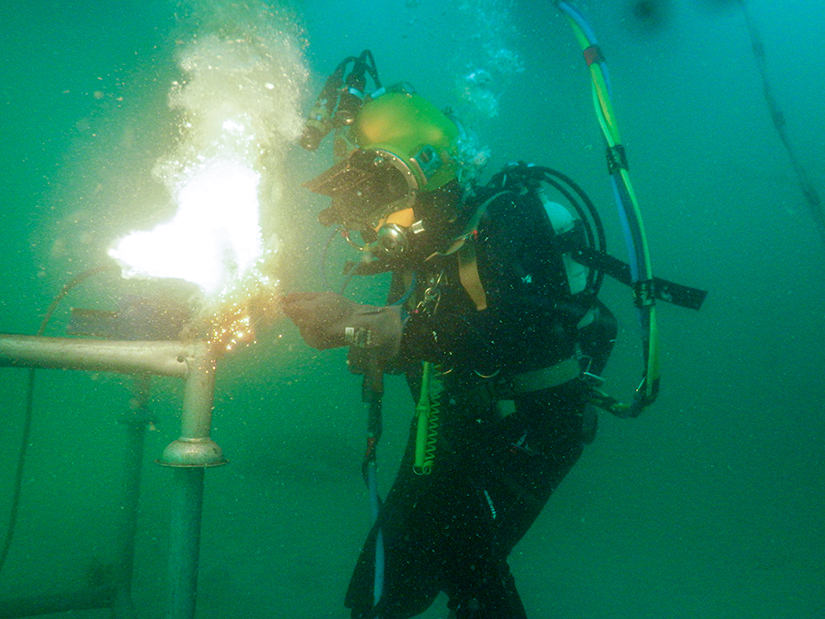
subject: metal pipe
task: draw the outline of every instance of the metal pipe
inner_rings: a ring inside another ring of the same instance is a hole
[[[48,614],[96,609],[108,608],[112,606],[115,591],[113,587],[108,584],[79,591],[5,599],[0,606],[0,619],[22,618]]]
[[[189,370],[186,379],[181,427],[181,437],[166,447],[158,463],[175,468],[173,484],[173,509],[170,536],[170,562],[169,566],[170,598],[167,608],[167,619],[194,619],[196,598],[205,468],[225,464],[226,460],[220,448],[210,437],[217,358],[206,342],[197,342],[193,349],[194,355],[187,360]]]
[[[208,438],[210,433],[217,360],[206,341],[198,341],[193,346],[193,356],[187,360],[190,369],[187,374],[184,395],[181,436],[185,438],[195,439]]]
[[[113,341],[72,338],[59,338],[0,334],[0,367],[60,368],[65,369],[127,373],[145,373],[176,377],[185,377],[189,370],[186,360],[194,356],[193,344],[173,341]]]
[[[151,377],[145,373],[134,377],[132,388],[132,400],[128,411],[123,415],[121,420],[125,427],[127,439],[124,460],[121,512],[118,534],[115,575],[114,573],[116,591],[112,614],[113,619],[135,619],[136,614],[131,595],[131,588],[134,569],[135,543],[137,527],[145,436],[147,425],[153,420],[148,407],[150,393]]]
[[[167,447],[158,463],[175,468],[174,477],[169,573],[171,584],[167,619],[194,619],[205,468],[227,463],[220,448],[210,437],[217,359],[207,342],[195,341],[190,343],[157,341],[139,342],[37,337],[0,334],[0,367],[60,368],[93,371],[105,371],[140,374],[144,373],[186,378],[180,438]],[[91,603],[85,597],[71,603],[83,605]]]
[[[205,467],[218,466],[226,463],[221,450],[210,436],[217,359],[207,342],[199,341],[192,344],[192,356],[185,359],[188,366],[185,388],[183,408],[181,420],[181,437],[166,447],[158,463],[165,466],[182,467]]]
[[[170,588],[166,619],[193,619],[195,615],[200,540],[205,467],[177,467],[173,472],[173,499],[170,538],[169,580]]]

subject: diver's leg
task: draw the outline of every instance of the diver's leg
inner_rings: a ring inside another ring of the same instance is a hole
[[[433,561],[427,549],[416,543],[417,535],[397,537],[385,546],[383,592],[376,604],[374,597],[375,567],[375,530],[373,530],[358,560],[346,594],[345,606],[351,609],[352,619],[406,619],[421,614],[431,606],[441,589],[438,570],[433,569]]]
[[[576,383],[528,396],[517,402],[517,412],[497,421],[492,420],[476,438],[475,457],[466,459],[474,463],[467,475],[470,485],[463,516],[454,523],[450,543],[451,550],[446,568],[450,605],[455,611],[457,619],[524,619],[526,615],[507,562],[508,555],[534,522],[552,493],[577,461],[583,450],[580,386]]]
[[[449,607],[457,619],[526,619],[526,614],[504,554],[500,552],[495,529],[495,518],[489,502],[489,495],[474,488],[468,488],[468,492],[474,495],[472,500],[461,501],[461,509],[450,528],[451,534],[445,554],[449,557],[445,570]]]

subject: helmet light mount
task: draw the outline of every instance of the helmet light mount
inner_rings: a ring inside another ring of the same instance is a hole
[[[373,56],[370,50],[365,50],[357,57],[351,56],[344,59],[328,77],[312,109],[306,119],[304,129],[299,141],[304,150],[313,151],[317,150],[322,140],[333,130],[352,124],[365,98],[366,78],[368,74],[375,84],[376,90],[382,88]]]

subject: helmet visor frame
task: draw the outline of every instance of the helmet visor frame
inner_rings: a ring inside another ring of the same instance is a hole
[[[363,230],[376,228],[382,220],[392,213],[413,206],[419,189],[419,184],[413,171],[406,161],[387,149],[356,149],[345,159],[311,180],[304,183],[304,187],[312,191],[332,198],[332,208],[340,222],[350,229]]]

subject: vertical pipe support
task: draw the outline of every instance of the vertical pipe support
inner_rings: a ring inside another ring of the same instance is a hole
[[[112,619],[136,619],[137,615],[131,597],[131,590],[134,568],[135,544],[137,531],[145,437],[146,430],[152,419],[148,406],[150,395],[151,375],[144,373],[133,375],[132,394],[129,410],[122,417],[121,421],[125,427],[127,439],[124,460],[122,499],[117,547],[117,555],[115,577],[115,594],[112,613]]]
[[[185,379],[185,386],[180,438],[170,444],[164,451],[158,463],[165,466],[178,467],[207,467],[224,465],[226,461],[220,448],[210,437],[217,360],[206,341],[198,341],[193,344],[190,355],[185,358],[188,369]]]
[[[207,342],[196,342],[186,360],[188,371],[186,376],[180,438],[168,445],[158,463],[173,468],[173,499],[170,531],[169,600],[166,619],[194,619],[196,599],[205,468],[226,464],[221,448],[210,438],[211,422],[217,361]]]

